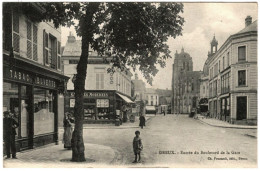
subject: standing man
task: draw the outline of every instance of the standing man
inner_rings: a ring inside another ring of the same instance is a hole
[[[5,146],[6,153],[7,157],[5,158],[10,158],[10,153],[12,153],[12,157],[13,159],[17,159],[16,156],[16,152],[15,139],[16,131],[15,129],[19,126],[18,122],[14,119],[12,115],[9,111],[5,111],[4,113],[3,128],[5,130],[3,130]]]

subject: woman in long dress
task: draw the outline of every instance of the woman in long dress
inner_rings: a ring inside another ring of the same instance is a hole
[[[139,119],[140,121],[139,125],[141,128],[142,130],[144,125],[145,127],[145,121],[146,121],[144,116],[143,115],[142,113]]]
[[[72,133],[73,129],[72,127],[72,123],[74,123],[74,119],[72,117],[70,113],[66,113],[65,115],[64,122],[64,134],[63,138],[64,148],[71,149],[71,145]]]

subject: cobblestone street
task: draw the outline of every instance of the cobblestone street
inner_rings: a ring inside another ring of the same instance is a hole
[[[104,167],[157,167],[207,167],[257,167],[257,139],[244,134],[257,131],[252,129],[235,129],[214,127],[209,125],[204,124],[195,119],[190,118],[186,115],[165,115],[167,116],[157,115],[149,120],[146,127],[142,130],[137,128],[131,127],[127,129],[119,129],[115,127],[115,129],[84,129],[85,152],[87,161],[83,163],[72,163],[68,160],[71,158],[71,151],[64,150],[61,141],[59,145],[50,145],[34,150],[18,153],[18,160],[9,159],[4,161],[4,167],[38,167]],[[132,142],[136,129],[140,130],[144,146],[142,154],[142,163],[132,164],[134,157],[132,146]],[[209,152],[219,152],[219,154],[207,154]],[[60,129],[60,137],[62,137],[62,129]],[[199,154],[193,154],[196,150]],[[226,154],[220,154],[222,151]],[[204,154],[201,154],[202,150]]]

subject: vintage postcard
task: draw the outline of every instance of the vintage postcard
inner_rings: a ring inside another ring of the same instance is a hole
[[[9,2],[2,2],[2,81],[3,143],[3,168],[112,168],[116,167],[127,168],[257,168],[257,104],[258,68],[257,64],[258,32],[258,2],[221,3],[207,2],[89,2]]]

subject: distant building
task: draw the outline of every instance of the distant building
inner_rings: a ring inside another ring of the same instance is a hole
[[[158,113],[162,113],[164,111],[167,113],[171,113],[171,101],[172,91],[167,89],[156,89],[155,91],[158,93],[159,97],[159,105],[157,113],[158,111]]]
[[[111,62],[112,58],[100,56],[94,51],[90,49],[89,54],[87,70],[87,75],[85,83],[85,91],[84,95],[85,97],[84,101],[85,115],[85,120],[97,119],[101,119],[108,118],[114,120],[115,118],[116,110],[123,110],[122,107],[134,102],[131,99],[131,78],[132,74],[127,68],[123,71],[116,69],[115,73],[108,73],[107,69],[111,67],[110,60]],[[80,58],[81,52],[81,40],[76,40],[74,36],[70,34],[67,41],[63,51],[62,58],[64,71],[64,75],[70,77],[67,86],[69,102],[66,103],[66,110],[74,111],[73,110],[75,100],[74,95],[74,86],[73,79],[76,72],[76,68]]]
[[[237,33],[230,36],[218,50],[217,48],[217,44],[211,44],[211,55],[208,60],[209,72],[209,109],[212,117],[227,121],[231,123],[242,124],[257,124],[257,21],[252,22],[252,17],[248,16],[245,20],[245,28]],[[213,41],[217,42],[214,35]]]
[[[138,78],[137,72],[135,75],[135,79],[133,80],[132,81],[134,85],[134,93],[135,101],[144,100],[145,100],[145,95],[146,87],[144,81],[143,81],[139,79]]]
[[[184,48],[183,47],[181,51],[179,54],[176,50],[175,57],[173,66],[172,83],[172,113],[190,113],[192,108],[196,108],[198,106],[198,102],[200,93],[200,84],[199,80],[201,76],[201,71],[193,71],[193,63],[192,58],[188,53],[184,52]]]
[[[156,93],[155,89],[150,88],[146,88],[145,95],[145,99],[147,103],[145,104],[148,106],[158,106],[159,104],[159,96],[157,92]]]

